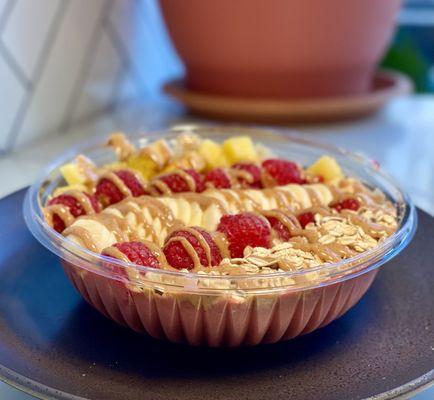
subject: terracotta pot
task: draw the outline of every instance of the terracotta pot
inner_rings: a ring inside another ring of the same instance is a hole
[[[400,0],[303,0],[182,0],[159,0],[170,35],[177,50],[186,67],[186,83],[189,89],[203,92],[233,96],[266,97],[316,97],[362,93],[368,90],[373,72],[392,35]]]

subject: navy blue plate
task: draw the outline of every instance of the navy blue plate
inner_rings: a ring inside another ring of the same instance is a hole
[[[57,258],[36,242],[26,228],[21,213],[24,190],[0,200],[0,378],[38,397],[58,399],[142,399],[300,399],[307,400],[362,399],[377,395],[376,399],[394,398],[411,393],[431,383],[434,379],[434,219],[419,210],[419,228],[413,241],[405,251],[384,267],[366,296],[343,317],[321,330],[288,342],[251,348],[229,349],[193,348],[161,342],[139,335],[108,320],[87,304],[73,288],[63,273]]]

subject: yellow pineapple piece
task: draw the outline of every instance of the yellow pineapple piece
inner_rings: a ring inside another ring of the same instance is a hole
[[[118,162],[109,163],[104,165],[104,167],[110,170],[115,171],[123,169],[128,168],[128,164],[126,162],[122,162],[116,161]]]
[[[201,144],[198,151],[205,161],[209,170],[216,167],[220,167],[229,166],[225,156],[222,146],[215,142],[206,138]]]
[[[175,164],[172,163],[167,166],[161,171],[157,174],[159,175],[163,175],[167,173],[172,172],[179,169],[179,166]]]
[[[149,157],[145,155],[142,156],[136,155],[130,157],[127,161],[127,165],[131,168],[140,172],[145,179],[148,180],[157,173],[158,167],[156,163]]]
[[[330,181],[335,179],[339,179],[345,177],[337,161],[333,158],[329,156],[322,156],[310,166],[307,169],[307,171],[313,174],[318,175],[323,177],[325,181]]]
[[[158,170],[163,169],[171,160],[173,155],[171,150],[168,144],[164,139],[160,139],[150,144],[143,148],[138,152],[138,156],[142,158],[148,158],[152,160],[156,165]]]
[[[87,180],[87,178],[85,174],[80,169],[77,164],[73,163],[69,163],[62,165],[59,169],[61,173],[68,185],[84,184]]]
[[[230,164],[245,161],[254,162],[258,161],[258,157],[256,149],[250,137],[246,136],[238,136],[226,140],[223,144],[223,150],[226,157]]]
[[[53,193],[53,197],[59,196],[60,195],[68,191],[73,190],[77,190],[85,192],[89,191],[88,190],[86,186],[82,184],[74,184],[72,185],[68,185],[59,187],[55,189]]]

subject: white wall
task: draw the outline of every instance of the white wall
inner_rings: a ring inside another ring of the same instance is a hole
[[[180,73],[181,68],[169,44],[159,13],[158,6],[154,0],[0,0],[0,152],[4,153],[35,141],[42,136],[64,131],[70,126],[121,103],[126,99],[149,96],[158,91],[162,83],[169,77]]]

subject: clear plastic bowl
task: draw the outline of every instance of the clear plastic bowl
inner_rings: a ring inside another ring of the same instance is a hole
[[[71,150],[51,164],[28,191],[24,203],[24,215],[28,228],[43,245],[59,256],[67,276],[85,299],[107,317],[138,332],[147,333],[156,338],[195,345],[224,346],[254,345],[290,339],[313,331],[328,324],[342,315],[358,302],[373,282],[379,267],[399,253],[411,240],[417,224],[415,209],[408,196],[400,190],[392,179],[382,171],[370,160],[343,150],[265,129],[225,127],[203,127],[185,126],[162,132],[151,133],[131,139],[139,148],[158,138],[172,138],[181,132],[191,132],[220,141],[230,136],[244,134],[269,147],[279,156],[307,165],[325,153],[336,158],[347,175],[358,178],[369,186],[380,188],[397,208],[399,225],[397,231],[378,246],[349,259],[334,263],[325,264],[309,270],[256,275],[214,276],[154,269],[112,259],[89,251],[68,240],[48,226],[43,217],[42,207],[55,188],[62,183],[59,166],[71,160],[79,153],[84,154],[99,165],[116,160],[113,151],[97,142]],[[122,269],[128,269],[128,281]]]

